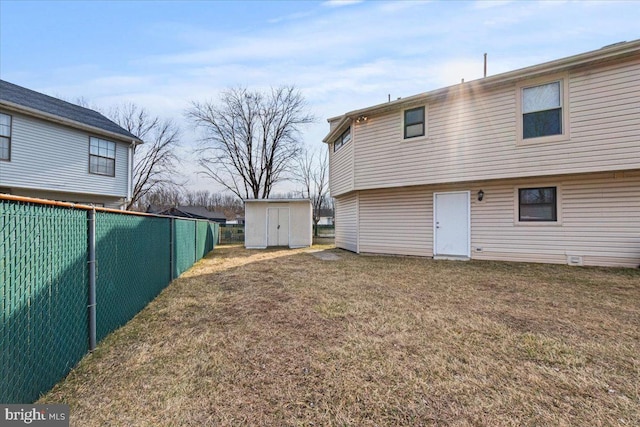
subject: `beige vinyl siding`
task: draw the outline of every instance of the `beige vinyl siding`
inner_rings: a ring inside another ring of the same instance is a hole
[[[335,198],[335,243],[336,247],[346,249],[354,252],[358,252],[358,197],[357,193],[345,195]]]
[[[354,187],[353,176],[354,171],[353,168],[354,145],[356,136],[352,131],[351,140],[340,148],[335,152],[333,150],[333,143],[328,144],[329,154],[329,182],[331,194],[334,197],[352,191]]]
[[[583,69],[549,78],[569,78],[569,112],[570,139],[565,141],[538,143],[531,141],[518,144],[516,136],[516,121],[521,119],[516,112],[516,83],[485,89],[476,84],[474,89],[462,92],[459,87],[452,87],[449,96],[429,101],[427,111],[427,137],[404,140],[401,128],[402,114],[400,110],[376,116],[370,116],[367,122],[356,126],[357,134],[354,165],[355,190],[508,178],[634,169],[640,168],[640,61],[637,57],[625,63],[604,65],[587,70]],[[332,181],[342,183],[348,180],[343,171],[336,170]]]
[[[618,172],[617,173],[595,174],[542,179],[512,180],[484,185],[485,198],[483,202],[474,201],[472,205],[472,258],[483,259],[559,263],[567,263],[567,257],[571,255],[582,256],[584,265],[637,267],[640,263],[640,179],[640,173]],[[560,224],[516,224],[516,188],[533,186],[558,186]]]
[[[423,183],[428,180],[428,172],[425,166],[428,164],[432,149],[427,136],[403,139],[402,116],[402,110],[391,114],[369,118],[366,122],[355,125],[357,141],[355,149],[355,188],[388,187],[403,185],[413,185]]]
[[[411,187],[393,190],[386,189],[361,192],[359,198],[359,216],[360,252],[373,253],[410,255],[421,256],[433,256],[432,234],[433,202],[432,194],[421,187]]]
[[[600,154],[606,153],[611,157],[621,161],[635,149],[636,160],[640,153],[638,142],[640,138],[640,61],[622,66],[610,66],[600,70],[596,73],[587,70],[574,74],[570,80],[571,106],[572,141],[577,144],[589,144],[595,140],[609,141],[615,139],[616,145],[606,144],[601,149]]]
[[[449,185],[406,187],[401,189],[358,191],[359,205],[358,214],[359,252],[427,256],[432,256],[433,244],[433,192],[456,191],[471,191],[471,255],[473,259],[555,263],[566,264],[570,256],[581,256],[583,265],[638,267],[640,261],[640,170],[621,172],[489,181]],[[540,186],[557,186],[559,222],[555,223],[518,223],[517,189]],[[336,225],[343,221],[343,210],[336,209]],[[479,203],[476,194],[482,188],[485,198]],[[357,220],[349,216],[348,221],[354,225]],[[338,245],[338,228],[336,228],[336,245]]]

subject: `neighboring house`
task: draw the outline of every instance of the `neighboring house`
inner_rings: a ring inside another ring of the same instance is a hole
[[[334,224],[334,220],[333,216],[329,217],[330,216],[320,216],[319,218],[318,225],[332,225]]]
[[[325,139],[330,151],[330,191],[335,200],[336,246],[360,253],[386,253],[448,258],[481,259],[635,267],[640,263],[640,40],[608,46],[598,50],[433,91],[355,111],[330,119],[330,131]]]
[[[0,192],[16,195],[80,203],[89,203],[111,208],[123,208],[131,198],[132,185],[133,147],[142,141],[98,112],[0,80]]]
[[[227,219],[226,224],[229,225],[245,225],[245,220],[244,216],[240,215],[235,215],[234,219]]]
[[[225,214],[221,212],[209,211],[203,206],[183,206],[169,207],[167,208],[150,205],[147,210],[147,213],[151,213],[163,215],[167,215],[186,218],[203,219],[216,222],[223,225],[227,222]]]
[[[334,223],[334,213],[333,209],[330,209],[324,208],[320,210],[319,214],[319,218],[318,225],[333,225]]]

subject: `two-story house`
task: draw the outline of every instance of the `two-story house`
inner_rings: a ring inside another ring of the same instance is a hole
[[[330,131],[325,139],[330,153],[330,191],[335,200],[335,246],[359,253],[401,254],[441,258],[480,259],[636,267],[640,264],[640,39],[522,69],[464,83],[351,112],[329,119]]]
[[[79,203],[89,203],[111,208],[123,208],[131,197],[132,185],[133,147],[142,141],[98,112],[0,80],[0,193]]]

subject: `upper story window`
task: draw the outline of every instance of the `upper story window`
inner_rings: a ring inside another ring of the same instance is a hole
[[[564,75],[554,78],[538,79],[534,81],[524,81],[517,85],[518,113],[518,141],[522,143],[535,142],[554,142],[569,139],[568,86],[568,77]]]
[[[562,134],[562,107],[561,86],[559,81],[554,82],[532,87],[524,88],[522,92],[523,134],[523,139]]]
[[[115,144],[114,142],[92,137],[90,137],[89,173],[111,176],[115,176]]]
[[[6,114],[0,113],[0,160],[10,160],[11,134],[11,128],[12,120],[11,116]]]
[[[404,139],[410,138],[417,137],[425,135],[425,106],[421,107],[410,109],[404,111]]]
[[[349,142],[351,139],[350,128],[348,128],[344,133],[334,141],[333,147],[333,151],[335,152],[345,144]]]
[[[519,207],[519,221],[539,221],[556,222],[558,217],[557,214],[557,187],[543,187],[541,188],[522,188],[518,189]]]

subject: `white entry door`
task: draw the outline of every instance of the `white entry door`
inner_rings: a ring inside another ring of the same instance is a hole
[[[434,193],[434,256],[470,257],[470,191],[458,192]]]
[[[267,231],[267,246],[289,246],[289,208],[268,208]]]

